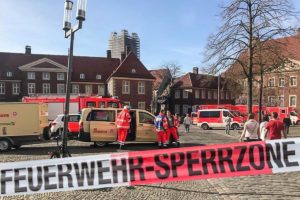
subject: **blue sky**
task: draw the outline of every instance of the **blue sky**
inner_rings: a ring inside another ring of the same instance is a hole
[[[141,60],[148,69],[157,68],[167,62],[175,62],[182,66],[182,71],[187,72],[191,71],[194,66],[204,67],[202,54],[208,37],[212,32],[216,31],[220,20],[217,15],[220,11],[219,5],[225,4],[227,0],[152,0],[87,0],[87,11],[86,20],[83,25],[83,29],[77,32],[75,36],[75,40],[74,55],[95,56],[105,57],[110,33],[114,31],[118,32],[123,29],[127,29],[130,33],[135,31],[139,35],[141,42]],[[32,45],[32,53],[53,54],[65,55],[69,46],[69,39],[65,39],[62,28],[64,0],[0,0],[0,52],[24,52],[25,45]],[[296,10],[300,10],[300,1],[293,0]],[[75,19],[75,12],[73,12],[73,19]]]

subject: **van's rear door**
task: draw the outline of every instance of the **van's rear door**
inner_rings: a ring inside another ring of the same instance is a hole
[[[91,137],[91,141],[115,141],[117,136],[116,115],[116,110],[100,109],[96,109],[91,111],[90,130]]]
[[[154,119],[155,117],[149,113],[141,110],[138,110],[137,113],[137,124],[136,141],[154,142],[157,141],[157,135],[154,124]]]

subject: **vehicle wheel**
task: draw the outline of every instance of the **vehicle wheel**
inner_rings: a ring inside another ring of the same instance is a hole
[[[18,149],[22,146],[20,145],[13,145],[12,147],[16,149]]]
[[[239,125],[237,124],[232,124],[231,128],[234,130],[238,130],[239,129]]]
[[[11,142],[7,139],[4,138],[0,140],[0,151],[6,151],[10,150],[12,146]]]
[[[202,129],[206,130],[210,129],[209,128],[208,124],[202,124],[201,127]]]
[[[43,136],[45,140],[50,140],[51,136],[51,131],[49,127],[45,127],[47,128],[44,128],[43,132]]]
[[[107,144],[107,142],[94,142],[94,146],[97,147],[105,147]]]

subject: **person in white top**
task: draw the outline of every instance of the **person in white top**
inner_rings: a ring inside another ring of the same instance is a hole
[[[240,138],[240,141],[243,141],[244,136],[245,138],[244,142],[245,141],[247,142],[254,141],[258,141],[259,139],[259,133],[258,135],[259,128],[259,124],[254,118],[254,114],[252,113],[251,112],[248,116],[248,121],[245,123],[243,132]]]
[[[192,123],[191,118],[190,119],[189,114],[186,114],[186,116],[183,121],[183,123],[185,127],[185,133],[189,133],[189,128]]]
[[[269,118],[266,114],[263,118],[263,122],[261,122],[260,127],[260,139],[263,141],[267,140],[266,139],[266,138],[268,131],[265,127],[266,127],[269,121]]]

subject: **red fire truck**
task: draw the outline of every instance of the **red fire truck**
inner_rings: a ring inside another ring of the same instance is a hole
[[[279,119],[283,120],[287,115],[290,115],[290,119],[291,119],[293,125],[297,125],[300,124],[300,117],[298,113],[296,112],[295,108],[291,107],[266,107],[267,114],[271,115],[273,112],[277,112],[278,114]]]
[[[101,108],[110,107],[117,108],[121,108],[122,104],[120,100],[116,97],[110,97],[110,98],[98,96],[71,96],[70,98],[70,102],[69,113],[76,114],[76,113],[80,113],[83,108],[92,107]],[[24,102],[33,103],[47,103],[48,105],[48,119],[49,121],[53,121],[56,117],[57,115],[62,114],[64,113],[65,99],[65,97],[61,96],[38,96],[36,97],[24,97],[22,101]]]

